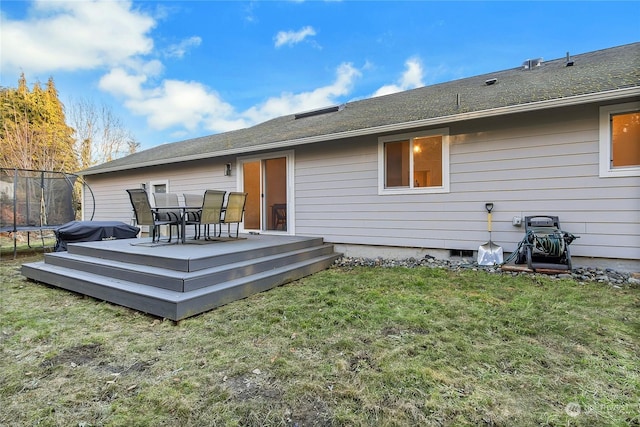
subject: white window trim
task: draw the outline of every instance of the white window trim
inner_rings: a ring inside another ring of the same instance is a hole
[[[147,191],[149,199],[150,202],[153,207],[155,207],[155,201],[153,195],[152,197],[153,190],[155,186],[164,185],[166,189],[166,192],[169,193],[170,191],[169,184],[169,180],[156,180],[152,181],[147,182]]]
[[[260,161],[273,158],[285,157],[287,164],[287,200],[287,229],[285,232],[273,230],[259,230],[263,234],[278,234],[295,235],[295,170],[295,150],[286,150],[260,155],[243,156],[237,158],[236,167],[236,174],[237,180],[236,185],[239,191],[244,191],[244,183],[242,177],[244,162]],[[240,232],[245,232],[243,220]]]
[[[446,193],[450,193],[450,183],[449,128],[441,128],[424,131],[378,137],[378,195],[407,194],[423,194]],[[434,187],[429,187],[409,188],[405,187],[399,188],[385,188],[385,155],[384,144],[388,142],[392,142],[422,137],[428,137],[431,136],[442,136],[442,177],[443,181],[442,186]]]
[[[620,113],[631,112],[640,110],[640,102],[627,103],[600,107],[599,134],[599,176],[603,178],[610,177],[627,177],[640,176],[640,166],[611,168],[611,138],[610,119],[611,115]]]

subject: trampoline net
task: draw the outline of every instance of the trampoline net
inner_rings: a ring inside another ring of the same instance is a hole
[[[26,229],[53,227],[75,220],[74,197],[74,186],[77,179],[77,175],[60,172],[1,168],[0,173],[0,231],[18,231]]]

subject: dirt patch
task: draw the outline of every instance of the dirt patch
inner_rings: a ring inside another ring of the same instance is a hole
[[[333,414],[325,401],[315,398],[309,400],[300,402],[296,407],[286,411],[285,414],[285,420],[289,426],[317,426],[321,427],[335,425],[332,421]]]
[[[66,365],[79,366],[88,364],[94,361],[99,355],[102,350],[102,346],[99,344],[89,344],[87,345],[81,345],[65,349],[59,354],[42,362],[40,366],[44,368],[52,368],[61,365]]]
[[[275,402],[280,402],[283,395],[282,391],[268,381],[268,380],[257,375],[250,376],[242,376],[231,378],[225,378],[224,385],[234,398],[242,401],[254,399],[265,400],[271,400]]]
[[[300,396],[295,405],[283,407],[284,392],[266,376],[256,373],[247,375],[224,379],[224,386],[230,394],[230,399],[235,399],[241,401],[255,400],[270,408],[281,408],[286,426],[332,426],[332,412],[326,402],[316,396]]]
[[[401,336],[402,332],[402,330],[396,327],[391,326],[387,326],[381,330],[381,335],[386,336]]]
[[[367,352],[361,351],[363,352],[359,352],[350,358],[349,365],[349,370],[353,372],[358,372],[362,370],[377,369],[377,368],[371,356]]]
[[[71,347],[64,350],[59,354],[42,362],[39,367],[50,369],[58,366],[70,366],[72,367],[92,365],[95,370],[113,374],[123,375],[141,373],[146,371],[154,364],[156,360],[146,361],[138,361],[129,366],[111,364],[107,361],[108,357],[103,350],[102,345],[96,343]]]

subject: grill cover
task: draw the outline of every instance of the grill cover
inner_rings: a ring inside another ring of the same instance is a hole
[[[56,239],[55,252],[66,251],[68,243],[81,242],[98,241],[108,239],[122,239],[135,238],[141,229],[118,221],[71,221],[61,226],[55,231]]]

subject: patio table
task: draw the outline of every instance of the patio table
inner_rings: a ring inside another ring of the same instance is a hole
[[[187,218],[186,212],[189,210],[198,210],[202,209],[202,206],[164,206],[158,207],[153,208],[156,212],[162,210],[177,210],[181,211],[181,219],[180,228],[181,238],[177,241],[184,244],[186,239],[185,237],[186,229],[186,216]]]

